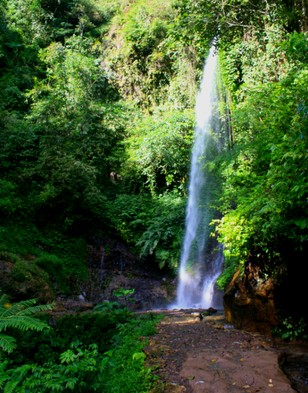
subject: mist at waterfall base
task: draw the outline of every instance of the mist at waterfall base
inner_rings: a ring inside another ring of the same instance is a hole
[[[206,170],[206,163],[220,150],[222,141],[218,135],[221,135],[218,105],[218,92],[217,81],[218,59],[213,46],[205,63],[199,92],[196,98],[195,114],[196,122],[193,147],[191,157],[190,181],[188,199],[186,210],[185,234],[183,243],[178,277],[177,294],[176,302],[169,307],[169,309],[206,309],[212,307],[222,309],[222,293],[215,286],[216,281],[220,274],[224,260],[221,246],[210,235],[209,225],[212,218],[209,206],[213,193],[213,187],[215,183],[215,179],[211,173]]]

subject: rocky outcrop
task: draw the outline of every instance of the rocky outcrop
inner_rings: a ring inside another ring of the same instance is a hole
[[[154,269],[155,265],[151,261],[143,260],[130,251],[127,245],[115,238],[99,239],[88,246],[88,274],[83,280],[79,279],[68,291],[61,291],[56,281],[51,279],[49,273],[38,265],[38,258],[31,255],[21,257],[14,254],[4,252],[0,253],[0,291],[10,296],[13,302],[32,298],[36,298],[41,304],[57,301],[57,311],[62,312],[81,311],[91,308],[96,304],[107,301],[116,301],[124,304],[134,311],[153,309],[165,307],[174,299],[176,287],[175,279]],[[132,295],[128,299],[114,294],[121,289],[133,291]],[[61,264],[56,268],[61,269]]]
[[[166,307],[175,296],[176,284],[174,278],[167,275],[164,276],[162,272],[155,270],[154,265],[148,260],[142,260],[132,252],[126,244],[114,238],[107,238],[103,239],[98,239],[89,246],[89,280],[82,285],[82,292],[85,300],[94,303],[98,303],[106,301],[115,301],[127,304],[132,310],[147,310]],[[127,299],[115,296],[114,293],[120,289],[129,290],[133,290],[132,295]]]
[[[228,323],[232,324],[235,328],[259,332],[265,334],[271,334],[272,328],[278,324],[278,308],[276,295],[277,291],[277,283],[276,279],[270,278],[261,278],[257,269],[255,269],[248,265],[243,274],[238,271],[224,293],[224,301],[225,317]]]

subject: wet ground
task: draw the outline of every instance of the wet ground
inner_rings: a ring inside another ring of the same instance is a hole
[[[180,392],[227,393],[245,392],[250,393],[308,393],[308,348],[303,345],[275,342],[270,338],[260,335],[235,329],[226,323],[222,312],[200,319],[198,310],[181,310],[179,311],[164,311],[165,317],[159,325],[157,334],[151,338],[149,345],[145,350],[149,364],[153,369],[160,382],[155,390],[150,393],[171,392],[176,393]]]

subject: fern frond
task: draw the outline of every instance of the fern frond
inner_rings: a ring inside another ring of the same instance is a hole
[[[0,296],[0,307],[5,307],[3,306],[7,303],[9,303],[9,297],[5,294],[4,294]]]
[[[16,341],[13,337],[2,334],[0,334],[0,349],[1,349],[6,352],[10,353],[15,349],[16,345]]]
[[[34,315],[38,313],[49,311],[54,307],[54,304],[49,304],[45,305],[41,305],[31,306],[27,308],[21,309],[18,311],[17,315],[23,316],[27,316]]]
[[[6,369],[8,362],[9,361],[3,361],[5,362],[0,362],[0,389],[2,389],[4,385],[5,382],[10,379],[10,378],[6,370]]]
[[[8,298],[6,297],[5,296],[2,302],[0,302],[0,317],[2,316],[6,317],[12,315],[14,315],[21,310],[26,309],[35,305],[36,303],[36,299],[32,299],[23,301],[16,303],[10,304],[10,306],[6,308],[6,304],[8,304]]]
[[[8,318],[13,315],[27,316],[34,315],[38,313],[47,311],[51,310],[54,306],[54,303],[45,305],[35,305],[37,301],[36,299],[29,299],[31,300],[27,300],[12,304],[9,308],[5,307],[5,302],[2,306],[0,303],[0,319],[4,318]]]
[[[33,330],[40,331],[44,329],[49,327],[47,323],[36,318],[28,316],[20,315],[13,315],[9,317],[7,317],[4,319],[0,318],[0,332],[4,331],[8,328],[14,328],[22,331]]]
[[[27,364],[25,364],[15,369],[11,375],[10,381],[6,383],[4,390],[4,393],[12,393],[16,392],[16,388],[24,379],[24,378],[30,369],[31,371],[32,366]],[[23,392],[27,391],[24,389],[20,390],[17,391]]]
[[[8,316],[11,315],[15,314],[23,310],[28,309],[34,307],[37,301],[36,299],[29,299],[31,300],[26,300],[15,303],[10,304],[8,308],[5,303],[1,305],[0,306],[0,315]]]
[[[36,314],[42,312],[51,310],[54,306],[53,304],[45,305],[36,305],[36,299],[32,299],[12,304],[7,303],[9,298],[3,294],[0,299],[0,333],[9,328],[17,329],[21,331],[33,330],[37,331],[41,331],[46,328],[49,328],[48,324],[35,317]],[[6,352],[12,352],[16,346],[14,338],[6,335],[0,334],[0,349]]]

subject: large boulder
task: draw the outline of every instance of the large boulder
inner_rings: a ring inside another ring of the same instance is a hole
[[[54,291],[50,282],[48,274],[37,266],[32,258],[24,259],[13,257],[9,254],[5,255],[3,253],[0,257],[0,286],[1,292],[9,295],[14,302],[24,300],[36,298],[39,303],[49,303],[55,300],[55,296]]]
[[[247,266],[243,275],[238,271],[229,285],[226,290],[223,297],[225,314],[226,321],[234,326],[235,328],[258,332],[269,335],[271,335],[272,330],[277,324],[279,319],[279,315],[276,295],[278,283],[276,279],[270,278],[265,279],[260,277],[257,269]]]

